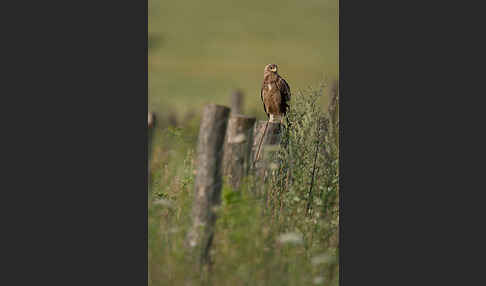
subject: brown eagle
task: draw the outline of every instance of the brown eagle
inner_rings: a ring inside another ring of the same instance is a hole
[[[261,97],[263,104],[265,112],[269,118],[269,122],[280,122],[282,118],[287,112],[291,95],[290,88],[288,84],[277,72],[277,64],[269,64],[265,66],[264,73],[264,78],[261,90]]]

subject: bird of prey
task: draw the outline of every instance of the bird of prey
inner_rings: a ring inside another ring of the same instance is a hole
[[[261,97],[263,104],[265,112],[269,118],[269,122],[281,122],[282,118],[286,114],[289,107],[289,103],[291,95],[290,88],[288,84],[277,72],[277,64],[269,64],[265,66],[264,73],[264,78],[261,90]]]

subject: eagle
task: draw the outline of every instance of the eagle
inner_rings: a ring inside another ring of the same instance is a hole
[[[289,107],[289,103],[291,95],[290,88],[288,84],[277,72],[278,68],[276,64],[267,64],[264,69],[264,78],[261,90],[261,98],[265,112],[269,118],[269,122],[280,122],[287,112]]]

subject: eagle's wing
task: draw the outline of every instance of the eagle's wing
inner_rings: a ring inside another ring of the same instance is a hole
[[[281,97],[281,106],[280,106],[282,114],[286,114],[287,111],[289,107],[289,102],[291,97],[291,93],[290,88],[287,82],[280,76],[279,75],[276,84],[278,89],[279,89]]]
[[[267,114],[267,117],[269,117],[269,115],[266,109],[264,100],[263,95],[264,90],[265,82],[263,82],[261,90],[261,98],[265,113]]]

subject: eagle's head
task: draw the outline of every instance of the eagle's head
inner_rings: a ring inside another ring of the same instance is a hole
[[[272,72],[276,73],[277,71],[277,65],[275,64],[269,64],[265,66],[264,72]]]

